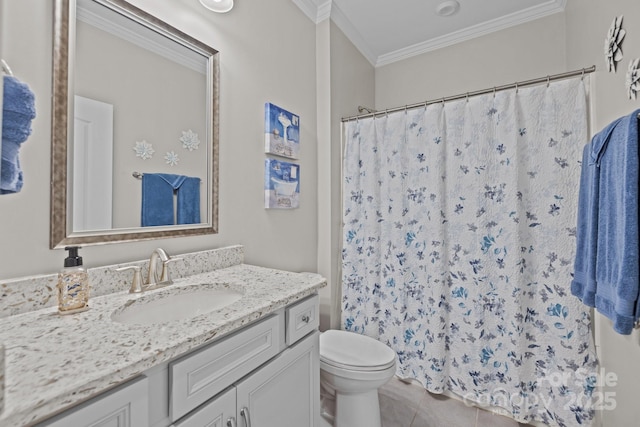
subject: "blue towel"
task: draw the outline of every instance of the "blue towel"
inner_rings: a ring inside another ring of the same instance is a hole
[[[173,195],[174,187],[165,180],[160,174],[144,173],[142,179],[141,226],[145,227],[150,226],[173,225],[174,221]]]
[[[200,191],[199,187],[200,179],[188,177],[182,175],[145,173],[142,178],[142,197],[141,226],[151,226],[172,225],[176,224],[174,217],[174,191],[177,191],[177,210],[178,224],[200,223]]]
[[[177,224],[200,224],[200,179],[192,177],[185,177],[184,181],[177,192]]]
[[[3,80],[3,109],[2,132],[2,146],[0,170],[0,194],[16,193],[20,191],[23,185],[23,174],[20,167],[19,154],[20,145],[31,135],[31,123],[35,116],[35,96],[27,84],[21,82],[14,77],[4,75]]]
[[[571,292],[587,305],[595,308],[613,321],[614,330],[621,334],[630,334],[640,314],[639,254],[638,201],[639,158],[638,151],[638,116],[640,109],[631,114],[616,120],[596,135],[584,148],[581,171],[577,225],[577,247],[574,267],[575,273],[571,285]]]

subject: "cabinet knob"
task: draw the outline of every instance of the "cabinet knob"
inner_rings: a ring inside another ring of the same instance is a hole
[[[249,410],[247,407],[243,407],[240,412],[240,413],[244,420],[245,426],[246,427],[251,427],[251,423],[249,414]]]
[[[229,427],[236,427],[235,417],[230,417],[227,421],[226,426]]]
[[[303,315],[301,319],[304,323],[309,323],[310,319],[311,318],[307,315]]]

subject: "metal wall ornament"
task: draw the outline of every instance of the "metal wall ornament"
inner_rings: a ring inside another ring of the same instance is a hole
[[[616,72],[616,66],[618,62],[622,60],[623,56],[621,45],[626,34],[626,30],[622,29],[623,14],[618,17],[615,17],[608,32],[605,42],[605,58],[609,72]]]
[[[635,100],[637,95],[638,90],[640,90],[640,74],[638,68],[640,62],[640,58],[636,58],[629,63],[628,69],[626,77],[626,85],[629,99]]]
[[[164,158],[167,164],[172,167],[178,165],[180,159],[179,158],[178,154],[176,154],[173,150],[171,151],[166,153],[165,157]]]
[[[198,150],[200,142],[198,135],[190,129],[187,131],[182,131],[182,135],[180,138],[180,140],[184,149],[188,149],[189,151]]]
[[[141,141],[136,141],[133,149],[136,153],[136,156],[143,160],[147,160],[152,158],[154,151],[152,144],[147,142],[145,139]]]

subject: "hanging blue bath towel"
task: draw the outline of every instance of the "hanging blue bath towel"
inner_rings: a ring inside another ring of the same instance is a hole
[[[36,117],[35,106],[35,96],[27,84],[20,82],[16,77],[4,75],[3,80],[3,96],[2,145],[0,171],[0,194],[19,193],[23,185],[23,173],[20,166],[19,155],[20,146],[31,135],[31,122]]]
[[[181,175],[150,173],[144,173],[142,179],[142,198],[141,223],[142,227],[181,224],[192,224],[200,222],[200,179]],[[177,192],[177,223],[174,218],[174,191]]]
[[[577,226],[577,245],[574,278],[571,285],[571,292],[587,305],[595,308],[613,321],[614,330],[621,334],[630,334],[640,313],[639,283],[638,184],[639,175],[638,170],[638,116],[640,109],[631,114],[616,120],[596,135],[584,148],[580,181]]]

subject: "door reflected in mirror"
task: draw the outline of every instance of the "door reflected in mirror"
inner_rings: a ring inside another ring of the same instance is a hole
[[[217,232],[218,74],[217,51],[122,0],[56,0],[54,36],[54,120],[52,168],[51,248],[74,244],[94,244]],[[165,178],[162,185],[152,184],[151,175]],[[161,220],[145,221],[145,217],[162,216]]]

